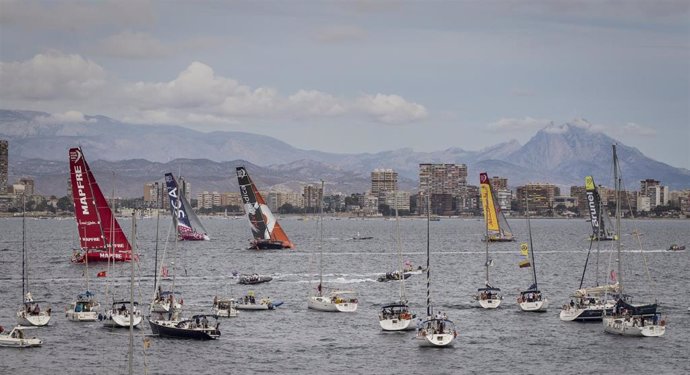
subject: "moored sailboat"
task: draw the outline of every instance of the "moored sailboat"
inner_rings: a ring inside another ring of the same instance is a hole
[[[616,199],[616,226],[617,262],[618,270],[617,277],[620,287],[620,295],[614,307],[611,315],[605,313],[603,319],[604,331],[608,333],[626,336],[641,337],[658,337],[664,335],[666,330],[665,320],[661,319],[657,311],[657,303],[649,304],[633,304],[629,295],[624,294],[622,258],[620,234],[621,228],[621,197],[620,199],[622,179],[619,174],[620,169],[615,145],[613,145],[613,153],[614,175]]]
[[[521,245],[521,251],[522,255],[529,256],[528,260],[520,262],[520,268],[530,267],[532,270],[532,283],[527,290],[521,291],[517,301],[519,306],[522,311],[535,312],[546,312],[548,307],[548,299],[544,297],[538,286],[533,243],[532,239],[531,224],[528,202],[527,196],[525,202],[528,227],[529,237],[529,246],[526,242]]]
[[[563,321],[576,321],[580,322],[595,321],[601,321],[604,313],[611,314],[616,301],[615,298],[620,292],[620,286],[618,283],[599,285],[599,255],[600,241],[596,241],[596,238],[604,239],[605,235],[602,234],[602,228],[606,225],[602,219],[601,208],[601,201],[592,177],[588,175],[585,179],[585,187],[588,192],[588,201],[590,205],[590,216],[594,211],[597,216],[591,217],[594,234],[590,238],[590,245],[585,262],[579,286],[577,290],[573,294],[569,303],[563,305],[559,314],[559,319]],[[595,266],[595,286],[591,287],[583,287],[592,248],[593,241],[597,242]],[[609,235],[613,239],[614,235]]]
[[[81,252],[73,254],[72,261],[82,264],[88,256],[89,262],[108,261],[130,261],[132,254],[131,246],[107,202],[80,148],[71,148],[69,152],[71,185]]]
[[[268,207],[249,175],[245,167],[237,167],[236,172],[238,180],[241,197],[244,203],[243,207],[251,225],[251,230],[254,238],[250,245],[250,249],[293,249],[294,245],[290,240]]]
[[[448,320],[446,315],[439,312],[433,315],[433,309],[431,303],[431,296],[430,292],[431,288],[430,263],[430,208],[429,199],[427,196],[427,247],[426,256],[427,260],[426,269],[426,319],[418,324],[415,339],[419,346],[424,347],[444,347],[451,346],[453,341],[457,336],[454,323],[450,320]]]
[[[175,178],[172,173],[165,173],[165,179],[170,209],[179,239],[184,241],[210,240],[206,230],[192,209],[184,194],[179,190],[179,186]]]
[[[382,306],[381,311],[378,316],[381,329],[385,331],[402,331],[415,329],[413,322],[416,317],[415,313],[411,311],[410,307],[408,306],[405,285],[405,280],[409,275],[405,276],[404,269],[405,265],[403,261],[402,252],[402,245],[400,229],[400,224],[396,200],[395,212],[396,214],[396,245],[398,256],[398,263],[401,271],[394,271],[400,282],[399,297],[398,301]],[[390,273],[386,274],[387,278]]]
[[[319,198],[319,245],[319,282],[315,293],[310,293],[308,300],[308,309],[327,312],[356,312],[358,305],[358,301],[356,291],[340,290],[324,290],[323,283],[323,195]],[[321,192],[323,193],[324,182],[321,180]]]
[[[502,242],[514,240],[512,233],[507,226],[507,222],[501,228],[498,218],[501,217],[505,220],[495,199],[488,177],[486,173],[480,173],[481,200],[485,219],[485,287],[477,289],[477,293],[475,299],[483,309],[494,309],[499,307],[503,299],[500,288],[493,287],[490,283],[490,276],[489,269],[493,264],[493,260],[489,258],[489,243],[497,241]]]
[[[41,309],[40,305],[46,301],[34,300],[29,289],[29,276],[27,263],[28,259],[26,252],[26,225],[25,202],[25,196],[22,194],[22,206],[23,210],[22,217],[22,287],[23,305],[16,313],[18,324],[28,326],[44,326],[48,324],[51,318],[51,308]]]

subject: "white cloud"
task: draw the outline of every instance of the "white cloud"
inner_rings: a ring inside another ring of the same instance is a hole
[[[77,55],[69,55],[52,51],[42,54],[35,55],[32,59],[22,62],[0,62],[0,97],[31,100],[52,100],[69,98],[74,99],[83,99],[90,98],[106,84],[106,73],[104,69],[94,62]]]
[[[425,107],[394,94],[361,95],[354,98],[347,98],[312,89],[301,89],[291,94],[282,94],[275,88],[266,86],[254,87],[244,85],[233,79],[217,75],[211,67],[201,62],[193,62],[172,80],[165,82],[126,82],[111,78],[101,66],[78,55],[67,55],[57,52],[48,52],[23,62],[0,63],[1,98],[11,98],[18,102],[50,104],[54,107],[58,104],[70,107],[77,105],[94,113],[119,113],[125,121],[140,123],[197,124],[236,124],[240,122],[249,124],[259,119],[318,119],[323,117],[366,118],[383,124],[400,124],[418,121],[428,116]],[[58,116],[61,121],[84,121],[82,113],[70,111]]]
[[[175,51],[172,46],[166,45],[149,33],[125,31],[118,34],[110,36],[100,42],[97,51],[101,54],[107,56],[117,57],[138,59],[157,58],[169,56]]]
[[[391,124],[397,124],[416,121],[425,118],[428,114],[425,107],[416,103],[406,101],[405,99],[397,95],[388,95],[380,94],[373,95],[364,95],[356,100],[356,106],[365,113],[371,116],[381,122]]]
[[[487,125],[487,130],[498,132],[532,132],[544,128],[553,122],[550,121],[552,120],[528,117],[522,118],[503,118]]]

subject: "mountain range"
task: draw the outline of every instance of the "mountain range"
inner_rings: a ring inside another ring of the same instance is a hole
[[[327,191],[364,192],[370,188],[369,174],[375,168],[392,168],[398,172],[400,188],[411,191],[417,188],[419,163],[463,163],[468,165],[468,183],[477,185],[479,171],[507,178],[511,187],[530,182],[547,182],[566,187],[583,184],[584,175],[593,175],[598,183],[612,186],[612,144],[618,144],[618,153],[628,190],[636,190],[640,179],[654,178],[673,189],[690,188],[690,170],[671,166],[648,158],[635,148],[624,145],[603,133],[595,131],[586,121],[578,120],[560,125],[551,125],[539,130],[524,146],[514,140],[475,151],[453,148],[431,152],[417,152],[408,148],[373,153],[341,154],[299,149],[272,137],[240,132],[201,132],[179,126],[127,124],[104,116],[91,116],[70,120],[43,112],[0,110],[0,138],[10,140],[10,182],[24,175],[36,179],[36,192],[61,196],[66,194],[67,166],[67,149],[76,145],[81,146],[104,191],[114,186],[119,195],[127,197],[143,196],[143,183],[159,180],[166,171],[180,172],[191,182],[194,191],[238,191],[233,167],[240,165],[246,166],[261,189],[299,191],[303,184],[326,180]]]

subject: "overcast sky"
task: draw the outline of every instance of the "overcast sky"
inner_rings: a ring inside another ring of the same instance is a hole
[[[471,151],[512,139],[525,143],[536,131],[551,122],[561,124],[581,117],[624,143],[636,147],[649,156],[677,167],[690,168],[690,1],[373,1],[77,1],[0,1],[0,108],[37,110],[55,113],[56,117],[78,121],[83,114],[109,116],[122,121],[145,124],[176,124],[205,131],[218,130],[243,131],[274,136],[300,148],[337,152],[373,152],[409,147],[422,152],[458,146]]]

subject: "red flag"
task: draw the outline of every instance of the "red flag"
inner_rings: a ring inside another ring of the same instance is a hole
[[[616,272],[613,270],[611,270],[610,277],[613,282],[616,282]]]
[[[97,275],[98,278],[105,277],[106,277],[106,271],[100,271],[102,272],[98,272]]]
[[[168,268],[165,266],[163,266],[162,269],[162,277],[168,277]]]

